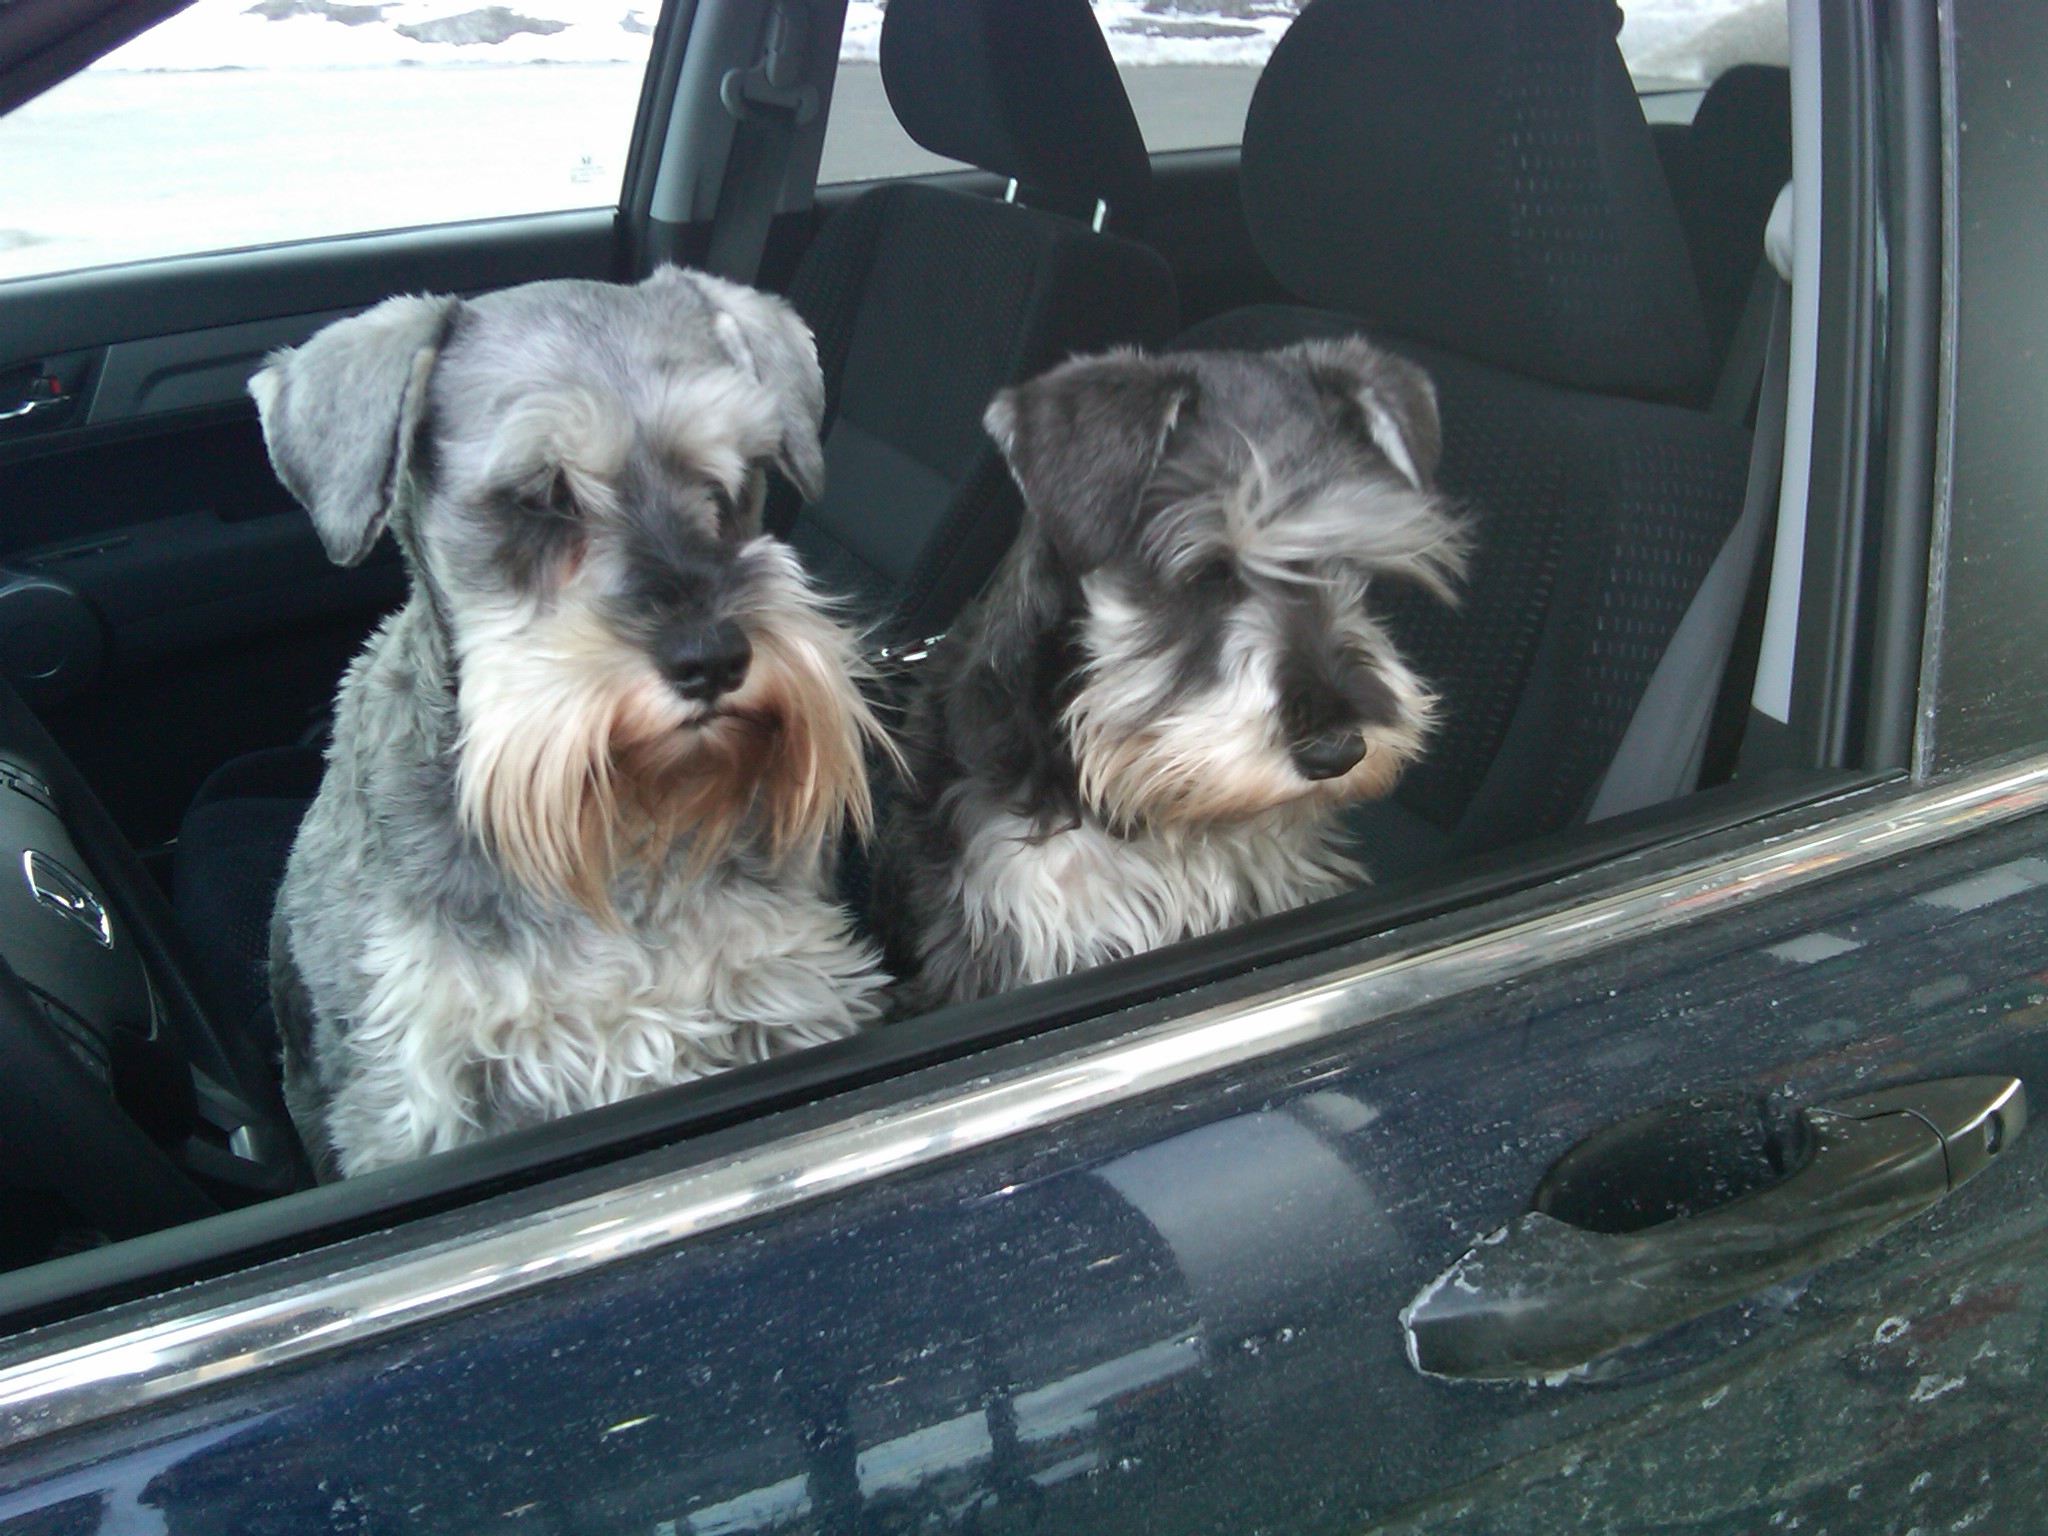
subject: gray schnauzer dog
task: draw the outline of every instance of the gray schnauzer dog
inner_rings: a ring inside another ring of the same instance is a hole
[[[881,735],[859,692],[855,640],[811,590],[788,547],[758,532],[770,464],[810,496],[820,489],[822,382],[809,332],[781,301],[713,278],[668,268],[635,287],[572,281],[538,283],[477,298],[397,297],[273,357],[252,382],[273,464],[340,565],[361,561],[388,525],[408,563],[412,592],[345,676],[323,785],[292,850],[272,928],[272,989],[284,1045],[287,1099],[323,1175],[357,1173],[849,1033],[877,1014],[884,978],[826,889],[840,827],[870,820],[863,748]]]
[[[1025,497],[1023,529],[987,592],[926,663],[907,710],[908,759],[916,792],[890,811],[876,857],[877,920],[909,1006],[965,1000],[1153,948],[1333,894],[1365,877],[1345,851],[1338,812],[1349,802],[1386,794],[1426,744],[1434,702],[1367,605],[1375,580],[1404,577],[1449,599],[1465,558],[1462,525],[1431,492],[1440,434],[1433,385],[1419,368],[1353,338],[1266,353],[1113,354],[1071,362],[998,396],[985,417]]]

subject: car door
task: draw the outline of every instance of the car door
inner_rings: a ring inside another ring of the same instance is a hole
[[[162,844],[205,773],[234,755],[314,731],[342,664],[404,588],[390,547],[353,571],[333,569],[269,468],[243,382],[266,352],[398,291],[478,291],[540,277],[615,277],[647,194],[642,99],[669,78],[693,8],[559,6],[545,15],[423,7],[255,6],[200,0],[0,120],[0,545],[10,679],[27,691],[138,847]]]
[[[1803,570],[1826,595],[1818,550],[1849,548],[1891,573],[1914,505],[1932,529],[1920,677],[1898,698],[1859,692],[1869,716],[1911,725],[1899,762],[1873,749],[1862,773],[1797,773],[1772,803],[1747,787],[1560,852],[1518,851],[1515,879],[1449,891],[1364,893],[1152,969],[1111,1008],[1100,977],[886,1031],[770,1100],[707,1084],[687,1140],[673,1099],[663,1147],[502,1193],[238,1271],[198,1263],[226,1229],[165,1234],[141,1297],[19,1337],[0,1364],[0,1529],[718,1531],[2039,1530],[2046,1138],[2026,1128],[2019,1093],[2048,1081],[2048,816],[2035,572],[2042,470],[2038,197],[2048,96],[2009,83],[2048,80],[2048,24],[2015,7],[1959,6],[1802,8],[1857,113],[1897,131],[1830,150],[1881,203],[1828,225],[1861,261],[1858,228],[1886,238],[1890,308],[1850,280],[1832,284],[1814,326],[1859,343],[1817,356],[1810,486],[1855,487],[1809,498]],[[1791,666],[1795,701],[1869,674],[1908,616],[1803,603]],[[1532,1209],[1583,1235],[1563,1253],[1529,1246]],[[204,1278],[167,1293],[178,1254]]]
[[[2006,1120],[2009,1141],[1971,1181],[1856,1254],[1777,1282],[1580,1368],[1491,1381],[1421,1371],[1405,1314],[1471,1251],[1491,1255],[1557,1161],[1596,1133],[1654,1111],[1657,1135],[1607,1146],[1607,1177],[1709,1203],[1775,1178],[1768,1149],[1801,1109],[1889,1086],[2039,1075],[2048,1064],[2048,999],[2035,953],[2048,913],[2048,773],[2038,760],[1923,796],[1875,794],[1667,857],[1617,883],[1609,871],[1522,910],[1493,907],[1170,1010],[1115,1019],[1058,1055],[1014,1051],[638,1170],[634,1182],[536,1208],[475,1212],[437,1248],[342,1250],[276,1273],[256,1297],[149,1318],[7,1373],[6,1530],[156,1517],[173,1530],[916,1531],[1510,1531],[2035,1529],[2047,1490],[2039,1465],[2043,1139]],[[159,1406],[125,1368],[152,1356]]]

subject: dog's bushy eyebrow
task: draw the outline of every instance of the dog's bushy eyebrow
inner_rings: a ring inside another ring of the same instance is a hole
[[[1462,524],[1434,501],[1400,487],[1371,482],[1342,482],[1301,496],[1285,510],[1254,525],[1241,545],[1248,563],[1300,567],[1339,562],[1369,571],[1407,575],[1449,599],[1452,581],[1462,574],[1467,543]]]
[[[1220,554],[1235,554],[1240,542],[1229,492],[1215,488],[1171,499],[1151,511],[1144,523],[1137,544],[1144,555],[1169,575],[1189,571]]]
[[[1394,574],[1411,578],[1446,600],[1454,600],[1454,582],[1463,572],[1467,541],[1462,523],[1433,497],[1382,479],[1288,475],[1275,470],[1254,446],[1235,456],[1234,473],[1217,475],[1208,464],[1169,461],[1161,470],[1150,493],[1143,543],[1146,553],[1170,576],[1190,574],[1219,555],[1228,555],[1253,574],[1290,583],[1353,583],[1361,572]]]
[[[773,460],[782,448],[782,424],[774,397],[756,379],[733,368],[666,380],[643,409],[650,445],[673,470],[714,480],[733,496],[741,494],[754,463]]]
[[[530,484],[558,473],[571,476],[579,493],[589,501],[626,466],[632,447],[632,425],[622,403],[599,389],[556,388],[526,392],[508,401],[497,416],[485,456],[484,478],[495,486],[512,487]]]

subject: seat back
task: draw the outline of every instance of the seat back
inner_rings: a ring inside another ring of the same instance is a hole
[[[1013,538],[1022,507],[980,418],[995,391],[1078,353],[1122,343],[1161,344],[1178,324],[1172,273],[1150,248],[1090,228],[1099,204],[1115,226],[1136,227],[1150,198],[1150,166],[1129,104],[1087,0],[891,0],[881,38],[882,77],[900,121],[923,148],[1011,178],[1032,207],[907,182],[864,193],[829,219],[797,270],[788,295],[816,334],[827,385],[826,493],[787,523],[788,536],[814,572],[892,638],[936,633],[977,590]]]
[[[1668,146],[1663,161],[1692,259],[1707,325],[1710,360],[1715,371],[1722,367],[1758,270],[1765,227],[1777,196],[1792,174],[1790,70],[1778,65],[1742,64],[1725,71],[1707,88],[1693,119]]]
[[[1393,598],[1393,623],[1408,655],[1444,695],[1443,725],[1429,757],[1397,790],[1398,806],[1433,832],[1430,857],[1483,850],[1562,827],[1582,813],[1665,647],[1742,508],[1749,444],[1744,430],[1676,401],[1696,398],[1710,366],[1705,327],[1684,237],[1614,36],[1617,14],[1608,0],[1314,0],[1278,46],[1252,103],[1243,153],[1244,202],[1255,240],[1274,275],[1313,307],[1266,306],[1218,317],[1186,335],[1184,345],[1266,346],[1360,329],[1416,359],[1437,381],[1445,444],[1437,483],[1473,520],[1477,551],[1456,612],[1419,596]]]

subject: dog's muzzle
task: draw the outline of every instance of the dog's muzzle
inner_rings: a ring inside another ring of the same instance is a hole
[[[656,647],[655,660],[664,677],[680,696],[690,701],[707,704],[739,687],[745,681],[752,659],[752,647],[744,631],[729,620],[714,624],[671,630],[664,634]]]
[[[1304,778],[1314,781],[1333,779],[1348,773],[1364,757],[1366,748],[1362,732],[1356,728],[1329,731],[1303,742],[1295,743],[1289,750],[1294,765]]]

